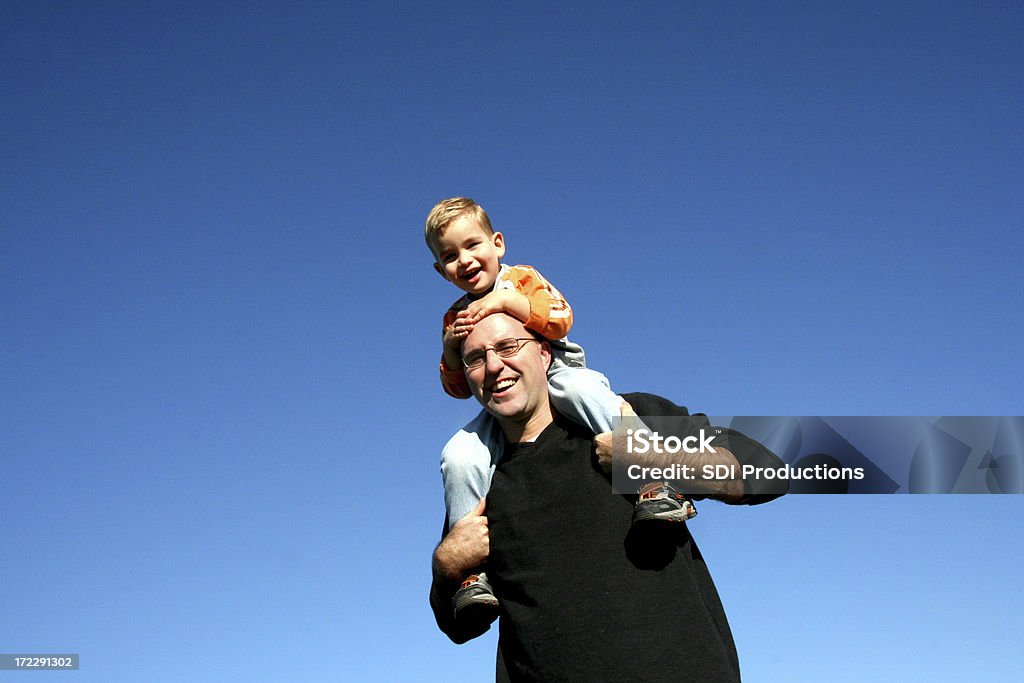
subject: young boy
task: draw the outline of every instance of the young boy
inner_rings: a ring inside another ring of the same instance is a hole
[[[459,197],[441,200],[427,216],[425,239],[435,259],[434,269],[444,278],[466,293],[448,309],[443,319],[443,352],[440,369],[443,388],[450,396],[467,399],[471,395],[464,370],[486,361],[486,355],[462,358],[461,343],[476,323],[491,313],[504,312],[524,322],[525,328],[549,341],[553,358],[548,374],[550,402],[560,412],[597,434],[612,431],[622,403],[602,374],[587,368],[583,349],[565,337],[572,325],[572,310],[562,295],[532,267],[502,265],[506,245],[502,233],[494,231],[485,210],[470,198]],[[493,417],[483,411],[450,440],[441,453],[441,468],[449,527],[475,508],[487,492],[494,468],[501,456],[504,439]],[[691,501],[665,485],[642,494],[633,521],[659,520],[684,521],[697,515]],[[498,603],[482,572],[468,577],[454,597],[456,618],[495,619]],[[499,356],[512,357],[525,341],[512,339],[497,344],[494,350]]]

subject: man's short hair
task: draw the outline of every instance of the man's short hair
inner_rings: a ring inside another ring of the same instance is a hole
[[[435,246],[453,221],[463,216],[468,216],[476,220],[486,234],[490,236],[494,232],[487,214],[483,207],[468,197],[452,197],[441,201],[433,207],[427,218],[425,228],[425,240],[432,253],[436,254]]]

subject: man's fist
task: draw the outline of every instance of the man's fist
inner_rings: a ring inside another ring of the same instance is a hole
[[[489,538],[488,521],[485,515],[486,499],[482,498],[474,510],[454,524],[449,532],[438,546],[434,554],[434,566],[436,574],[452,580],[461,581],[469,571],[484,564],[489,556]]]
[[[595,449],[598,463],[606,473],[611,473],[614,457],[614,432],[605,432],[594,437]],[[624,423],[629,417],[636,417],[636,414],[629,403],[623,400],[620,406],[620,414]]]

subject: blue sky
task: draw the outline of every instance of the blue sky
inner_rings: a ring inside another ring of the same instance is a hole
[[[494,636],[456,648],[436,630],[426,603],[430,556],[444,515],[436,459],[444,440],[476,410],[441,394],[436,378],[441,312],[459,293],[434,274],[421,234],[426,212],[440,198],[463,193],[480,201],[507,238],[509,262],[534,264],[575,306],[574,337],[618,391],[654,391],[701,412],[724,415],[1013,415],[1021,412],[1021,294],[1024,11],[1014,3],[692,3],[495,4],[7,2],[0,10],[0,461],[5,476],[0,505],[0,652],[77,652],[83,670],[34,676],[64,680],[484,680],[493,673]],[[1021,496],[795,496],[752,510],[706,504],[692,526],[730,615],[747,681],[1015,680],[1023,663],[1016,636],[1023,628]]]

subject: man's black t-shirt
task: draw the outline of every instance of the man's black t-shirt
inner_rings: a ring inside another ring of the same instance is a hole
[[[493,475],[487,506],[491,550],[487,570],[501,608],[497,680],[600,681],[739,681],[737,652],[721,601],[706,566],[686,524],[667,525],[645,530],[630,528],[635,497],[612,494],[609,481],[594,461],[592,434],[568,420],[556,419],[532,444],[509,444]],[[639,415],[686,415],[686,410],[654,395],[633,394],[625,396]],[[440,610],[450,609],[435,588],[432,601],[442,629],[451,622]]]

